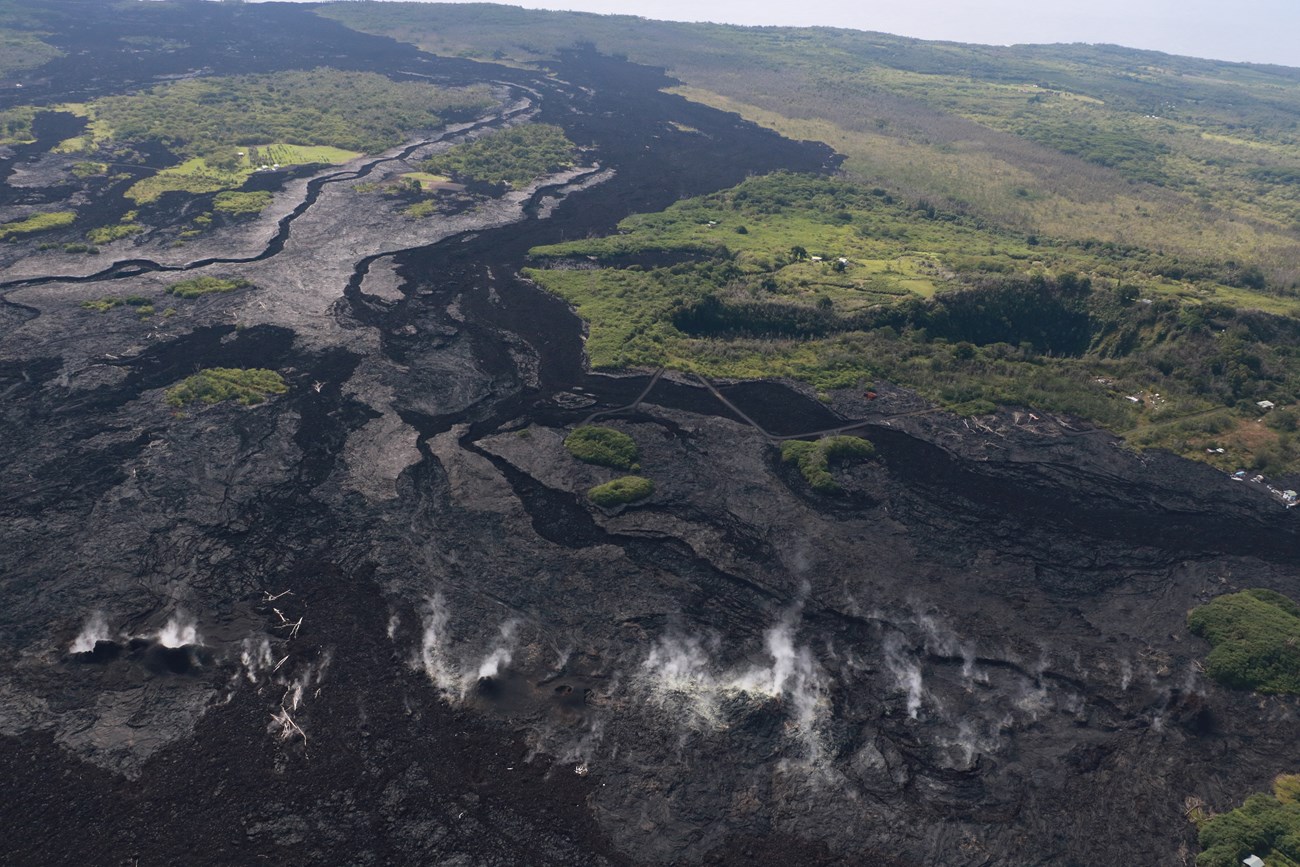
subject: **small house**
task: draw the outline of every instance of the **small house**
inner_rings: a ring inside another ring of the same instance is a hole
[[[1251,854],[1241,862],[1248,867],[1266,867],[1265,862],[1256,855]]]
[[[1274,402],[1267,400],[1262,400],[1255,403],[1261,410],[1268,411],[1276,407]]]

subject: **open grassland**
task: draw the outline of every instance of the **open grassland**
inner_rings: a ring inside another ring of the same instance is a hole
[[[847,156],[846,170],[866,183],[1028,233],[1075,241],[1097,241],[1260,266],[1275,285],[1300,285],[1300,132],[1300,71],[1199,60],[1105,46],[997,47],[937,43],[830,28],[747,28],[655,22],[631,17],[542,12],[479,4],[339,3],[320,11],[358,29],[390,35],[444,54],[535,63],[579,42],[668,70],[684,83],[683,95],[742,115],[792,137],[823,140]]]
[[[61,228],[71,225],[76,219],[76,212],[68,211],[51,212],[34,214],[26,218],[0,224],[0,240],[6,240],[20,236]]]

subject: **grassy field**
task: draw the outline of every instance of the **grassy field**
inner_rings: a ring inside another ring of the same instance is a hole
[[[52,212],[34,214],[26,218],[0,224],[0,240],[8,240],[16,237],[65,227],[70,225],[77,219],[74,211],[56,211]]]
[[[382,33],[449,55],[536,63],[580,42],[651,65],[665,67],[684,84],[679,94],[732,111],[793,137],[825,141],[847,156],[846,170],[863,182],[911,200],[922,199],[1024,232],[1077,241],[1092,240],[1147,248],[1200,259],[1231,259],[1259,264],[1276,286],[1300,285],[1300,135],[1300,71],[1199,60],[1105,46],[997,47],[924,42],[881,34],[822,28],[747,28],[648,21],[632,17],[543,12],[477,4],[343,3],[321,7],[321,13],[368,32]]]

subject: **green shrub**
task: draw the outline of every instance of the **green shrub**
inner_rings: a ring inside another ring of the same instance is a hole
[[[592,502],[601,507],[612,507],[639,501],[651,496],[655,489],[653,482],[645,478],[637,476],[624,476],[589,489],[588,496]]]
[[[1231,688],[1256,690],[1260,692],[1300,694],[1300,607],[1292,600],[1271,590],[1253,589],[1218,597],[1192,611],[1188,617],[1189,630],[1210,642],[1213,648],[1206,659],[1206,672],[1215,680]]]
[[[271,193],[264,191],[252,192],[221,192],[215,196],[213,206],[214,210],[231,215],[238,216],[252,215],[260,213],[272,200]]]
[[[638,450],[635,441],[629,436],[612,428],[595,426],[584,426],[576,429],[565,438],[565,446],[573,456],[585,462],[619,469],[630,470],[637,470]]]
[[[89,241],[98,244],[108,243],[117,240],[142,232],[143,228],[137,225],[123,223],[95,228],[89,231],[86,236]]]
[[[104,163],[96,162],[79,162],[72,167],[71,171],[77,177],[83,179],[99,175],[106,174],[108,166]]]
[[[402,213],[406,216],[414,218],[421,218],[429,216],[435,212],[437,208],[437,203],[431,199],[427,199],[410,205],[403,209]]]
[[[274,370],[260,369],[211,368],[197,373],[167,389],[165,399],[170,406],[178,407],[197,402],[213,404],[229,400],[235,400],[247,406],[263,402],[269,395],[286,393],[288,388],[282,377]]]
[[[247,280],[240,278],[232,278],[226,279],[207,276],[200,276],[180,281],[167,288],[167,292],[177,297],[189,299],[208,294],[230,292],[251,285]]]
[[[105,312],[122,304],[123,299],[115,297],[102,297],[104,298],[86,300],[81,302],[80,306],[85,309],[97,312]]]
[[[813,442],[794,440],[784,442],[781,447],[782,461],[797,465],[809,485],[818,493],[833,494],[842,490],[829,471],[831,461],[844,462],[872,457],[875,452],[874,446],[867,439],[851,436],[832,436]]]

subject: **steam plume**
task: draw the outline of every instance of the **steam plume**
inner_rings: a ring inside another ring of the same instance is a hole
[[[102,612],[96,610],[87,619],[81,631],[75,639],[70,648],[70,653],[87,653],[93,651],[99,641],[109,640],[109,632],[107,622]]]
[[[922,701],[923,693],[922,673],[918,663],[904,647],[902,637],[896,633],[890,633],[884,641],[885,659],[886,665],[897,681],[899,688],[907,693],[907,711],[910,718],[917,718]]]
[[[498,643],[481,662],[478,669],[477,680],[497,676],[501,667],[508,665],[512,659],[512,651],[514,643],[514,635],[517,628],[517,621],[510,620],[500,626]]]
[[[201,644],[201,638],[197,632],[197,625],[194,619],[189,617],[181,610],[177,610],[158,633],[158,640],[164,647],[173,648]]]

